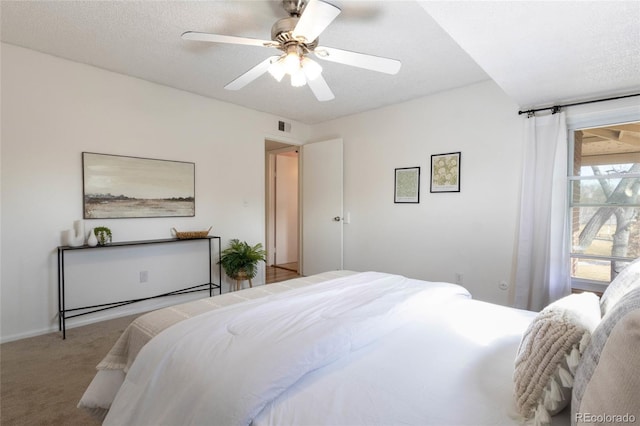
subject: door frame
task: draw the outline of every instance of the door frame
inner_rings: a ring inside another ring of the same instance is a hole
[[[272,188],[276,185],[272,185],[273,177],[273,167],[276,154],[285,152],[298,151],[298,173],[299,177],[298,186],[298,204],[297,208],[298,222],[297,236],[298,238],[298,274],[301,274],[302,269],[303,247],[301,222],[302,218],[302,186],[300,180],[302,173],[302,164],[300,150],[304,144],[299,142],[270,136],[264,136],[265,150],[265,171],[264,175],[265,181],[265,196],[264,200],[265,216],[265,246],[267,250],[267,259],[266,266],[271,265],[269,261],[274,259],[270,252],[272,243],[270,233],[270,223],[275,220],[272,210],[271,202]],[[267,151],[266,146],[267,140],[277,142],[289,146]]]

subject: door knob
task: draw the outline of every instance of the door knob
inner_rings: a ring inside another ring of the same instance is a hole
[[[334,221],[339,222],[341,220],[340,216],[337,216],[333,218]]]

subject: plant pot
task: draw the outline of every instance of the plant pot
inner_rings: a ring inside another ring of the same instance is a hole
[[[249,279],[247,273],[244,271],[238,271],[234,277],[231,277],[236,280],[245,280]]]
[[[239,271],[232,277],[230,277],[236,281],[236,291],[240,290],[241,288],[241,281],[243,281],[247,280],[249,283],[250,288],[252,288],[252,280],[249,276],[245,271]]]
[[[102,231],[98,231],[97,236],[96,234],[97,239],[97,243],[102,246],[111,243],[111,236]]]

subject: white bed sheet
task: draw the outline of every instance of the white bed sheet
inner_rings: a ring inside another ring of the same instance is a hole
[[[310,373],[266,407],[254,421],[255,426],[278,425],[473,425],[518,425],[523,423],[514,415],[512,375],[515,357],[522,333],[534,317],[534,313],[468,299],[451,299],[447,304],[431,310],[420,319],[318,371]],[[569,410],[553,418],[553,425],[570,425]]]

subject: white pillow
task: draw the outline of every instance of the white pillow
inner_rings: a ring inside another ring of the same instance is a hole
[[[614,308],[617,303],[628,293],[636,288],[640,288],[640,258],[638,258],[625,267],[607,287],[600,301],[601,311],[602,317],[603,317]]]
[[[640,420],[640,376],[638,372],[640,368],[640,330],[639,326],[640,316],[640,288],[636,288],[625,295],[606,315],[593,333],[591,341],[584,354],[575,376],[575,384],[571,403],[573,425],[588,423],[584,417],[587,413],[595,415],[608,414],[631,414]],[[607,411],[603,413],[603,407],[608,407]]]
[[[531,323],[522,338],[515,361],[514,381],[516,406],[520,415],[527,420],[533,420],[536,425],[548,424],[552,416],[558,413],[570,403],[574,375],[582,353],[588,344],[591,334],[600,321],[600,307],[598,297],[592,293],[571,294],[551,304],[541,311]]]

